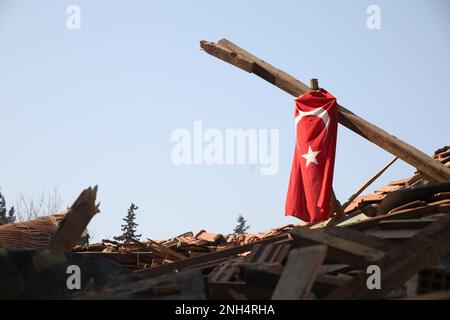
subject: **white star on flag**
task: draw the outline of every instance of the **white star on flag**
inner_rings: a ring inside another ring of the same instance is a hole
[[[316,160],[317,155],[322,151],[316,151],[314,152],[311,147],[310,145],[309,148],[309,149],[307,154],[302,155],[302,157],[306,159],[306,167],[308,167],[311,162],[317,164],[318,166],[317,158]]]

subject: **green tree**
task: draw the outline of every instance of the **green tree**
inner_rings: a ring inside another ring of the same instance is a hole
[[[250,227],[251,226],[247,226],[247,222],[245,218],[241,215],[239,215],[237,219],[236,218],[237,223],[236,227],[233,229],[234,233],[239,234],[244,234]]]
[[[9,211],[7,210],[6,201],[2,193],[0,191],[0,225],[11,223],[15,222],[16,219],[14,207],[10,207]]]
[[[122,236],[118,236],[113,238],[118,241],[123,241],[127,242],[130,238],[139,240],[141,236],[141,234],[136,234],[136,229],[138,225],[135,221],[136,217],[136,213],[135,212],[138,208],[135,204],[131,203],[126,216],[123,220],[125,223],[121,225]]]

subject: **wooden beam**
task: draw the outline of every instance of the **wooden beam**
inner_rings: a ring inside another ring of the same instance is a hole
[[[394,159],[389,162],[389,163],[376,173],[368,180],[351,196],[349,198],[342,206],[344,210],[365,190],[375,181],[395,162],[398,158],[399,157],[395,157]]]
[[[83,232],[94,215],[99,212],[98,205],[95,204],[97,191],[97,185],[93,188],[89,187],[83,191],[78,198],[70,208],[68,212],[60,224],[57,231],[50,242],[49,249],[56,251],[61,251],[70,252],[79,240]]]
[[[415,274],[427,266],[433,265],[441,260],[450,251],[450,216],[446,216],[427,227],[414,237],[395,247],[382,259],[376,264],[380,267],[381,273],[381,289],[371,290],[367,289],[367,278],[370,276],[364,272],[356,277],[346,285],[340,287],[325,297],[327,299],[380,299],[384,297],[394,289],[403,284]]]
[[[389,251],[395,245],[391,241],[380,239],[376,237],[370,235],[366,233],[350,229],[343,227],[328,227],[323,229],[323,232],[329,235],[357,243],[385,252]]]
[[[151,245],[155,247],[160,251],[166,254],[176,258],[178,260],[184,260],[188,258],[188,257],[169,248],[151,239],[147,238],[147,242],[148,241],[150,245],[146,245],[149,247]]]
[[[344,107],[339,105],[339,122],[349,129],[403,160],[436,181],[443,181],[450,180],[450,168],[434,160],[426,154],[356,115]],[[294,96],[299,96],[311,90],[311,88],[306,85],[285,72],[267,63],[227,40],[223,39],[216,43],[202,40],[200,44],[204,51],[249,73],[253,73],[290,94]]]
[[[389,230],[410,229],[421,229],[433,223],[433,220],[419,219],[399,219],[395,220],[392,220],[380,221],[378,225],[379,228],[383,230]]]
[[[272,300],[303,300],[308,298],[312,287],[327,253],[327,246],[321,245],[290,250],[287,262],[272,296]]]
[[[315,91],[315,90],[319,90],[319,88],[318,79],[314,79],[316,78],[310,80],[310,85],[311,89]]]

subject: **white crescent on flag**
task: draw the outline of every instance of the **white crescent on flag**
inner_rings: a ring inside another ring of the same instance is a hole
[[[321,107],[320,107],[308,112],[299,111],[299,115],[295,118],[295,126],[296,144],[297,148],[299,148],[298,144],[298,140],[297,131],[298,124],[303,117],[308,116],[314,116],[318,117],[322,119],[325,125],[326,133],[325,138],[328,132],[328,128],[330,123],[330,118],[328,112],[328,111]]]

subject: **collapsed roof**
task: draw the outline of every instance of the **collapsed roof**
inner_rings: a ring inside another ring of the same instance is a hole
[[[264,299],[329,299],[388,298],[447,297],[448,282],[435,279],[448,279],[450,275],[450,262],[447,255],[450,250],[450,182],[431,183],[418,172],[410,178],[393,182],[371,194],[358,197],[348,206],[345,216],[305,226],[291,224],[254,234],[215,234],[202,230],[196,233],[190,232],[165,240],[147,239],[141,242],[133,239],[123,242],[105,240],[96,244],[71,246],[73,254],[84,259],[96,259],[113,261],[122,267],[121,278],[117,278],[117,269],[107,265],[111,277],[102,270],[102,284],[87,288],[76,298],[127,298]],[[78,200],[66,213],[0,227],[0,242],[2,248],[32,248],[39,249],[51,246],[52,239],[61,229],[61,223],[67,215],[87,206],[95,211],[94,199],[90,198],[89,207]],[[365,267],[375,264],[380,265],[386,274],[382,280],[387,283],[381,291],[367,290]],[[449,167],[450,146],[435,152],[434,159]],[[194,281],[202,289],[193,293],[183,288]],[[66,254],[65,264],[76,258]],[[91,260],[85,264],[96,263]]]

